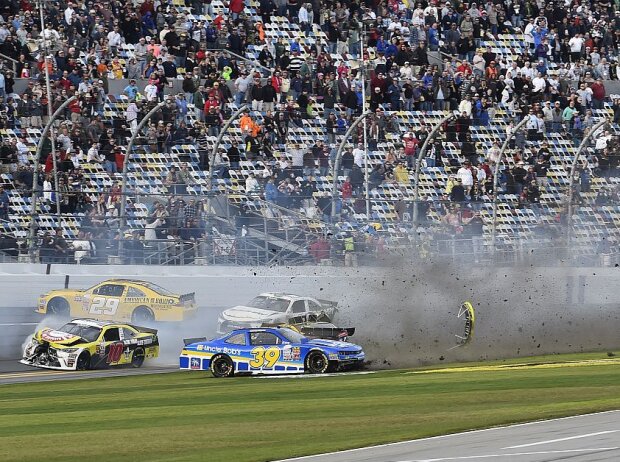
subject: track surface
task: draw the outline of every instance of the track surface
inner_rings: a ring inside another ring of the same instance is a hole
[[[532,462],[569,461],[573,462],[620,461],[620,410],[572,417],[528,423],[430,438],[320,455],[288,459],[288,461],[323,462],[479,462],[485,461]]]
[[[22,353],[22,346],[26,340],[44,321],[44,317],[34,311],[34,307],[0,307],[0,384],[19,383],[104,377],[163,373],[178,370],[178,354],[182,346],[182,338],[202,336],[209,336],[214,333],[218,314],[223,307],[200,307],[197,318],[186,324],[175,324],[169,323],[153,326],[159,329],[161,342],[160,353],[160,358],[148,362],[141,369],[127,368],[116,368],[107,370],[85,371],[78,372],[47,370],[30,367],[19,363]],[[57,327],[64,322],[52,320],[48,327]]]

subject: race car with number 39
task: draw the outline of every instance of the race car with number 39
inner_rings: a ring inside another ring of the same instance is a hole
[[[309,339],[293,329],[282,327],[238,329],[211,341],[204,339],[185,339],[185,346],[180,355],[180,369],[191,370],[210,370],[215,377],[227,377],[237,374],[298,374],[305,373],[318,374],[334,371],[359,368],[363,366],[365,356],[362,347],[351,343],[322,339]]]
[[[126,279],[109,279],[87,289],[67,289],[53,290],[40,296],[36,312],[66,317],[74,316],[76,317],[85,316],[93,319],[130,321],[137,324],[147,324],[153,321],[181,321],[193,317],[197,310],[194,293],[178,295],[150,282]]]
[[[89,319],[75,319],[58,329],[46,328],[36,331],[25,348],[21,363],[36,367],[64,370],[82,370],[102,368],[113,366],[130,365],[134,367],[141,367],[145,359],[158,357],[159,351],[159,342],[157,334],[157,330],[128,324],[100,321]]]

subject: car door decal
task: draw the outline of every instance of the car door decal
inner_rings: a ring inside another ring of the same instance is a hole
[[[108,298],[100,296],[92,297],[92,300],[89,311],[92,314],[99,315],[103,315],[114,316],[118,310],[120,299],[116,298]]]
[[[112,343],[109,347],[107,358],[107,362],[110,364],[119,362],[124,349],[124,345],[121,341],[116,343]]]
[[[254,357],[249,362],[250,367],[259,369],[260,368],[269,369],[273,368],[276,363],[280,357],[280,350],[277,346],[273,346],[266,348],[262,346],[258,346],[251,350],[251,355]]]

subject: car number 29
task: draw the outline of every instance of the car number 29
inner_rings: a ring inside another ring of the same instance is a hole
[[[116,298],[94,297],[90,306],[89,312],[92,314],[103,315],[115,315],[117,311],[120,300]]]

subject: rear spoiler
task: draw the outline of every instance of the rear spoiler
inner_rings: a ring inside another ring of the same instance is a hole
[[[179,302],[191,301],[195,301],[195,292],[193,292],[191,293],[183,294],[179,296]]]
[[[317,301],[321,303],[322,306],[327,307],[337,307],[339,302],[327,300],[323,299],[317,299]]]
[[[334,339],[336,340],[343,337],[349,337],[354,335],[356,328],[325,327],[313,327],[299,326],[299,329],[304,336],[313,337],[325,339]]]
[[[204,342],[207,341],[206,337],[198,337],[196,338],[191,338],[183,339],[184,345],[184,346],[188,346],[188,345],[200,342]]]
[[[156,329],[139,326],[133,325],[129,325],[140,332],[145,333],[157,334],[158,332],[158,330]]]

